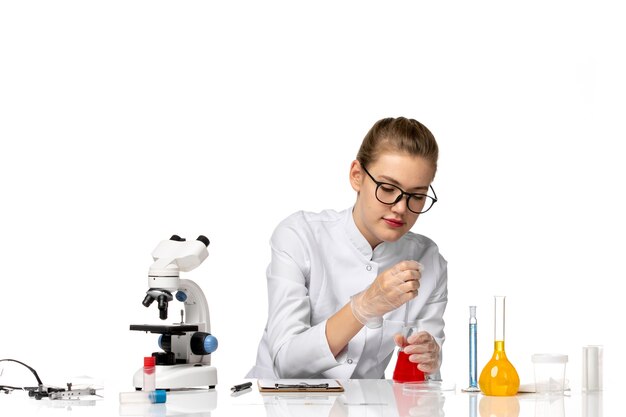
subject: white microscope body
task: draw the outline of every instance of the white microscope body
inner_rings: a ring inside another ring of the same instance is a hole
[[[168,325],[131,325],[129,329],[160,334],[159,345],[163,351],[152,353],[156,360],[156,389],[182,389],[196,387],[205,387],[214,388],[217,384],[217,369],[211,366],[211,353],[217,349],[217,340],[210,332],[210,321],[208,303],[200,287],[193,281],[179,278],[180,271],[187,272],[197,268],[208,256],[207,248],[209,241],[205,236],[199,236],[195,241],[187,241],[175,235],[168,240],[161,241],[152,254],[154,261],[149,270],[148,283],[149,289],[142,304],[148,308],[156,299],[158,305],[160,320],[167,320],[169,301],[173,300],[175,292],[176,299],[184,303],[184,316],[179,323]],[[133,382],[136,389],[143,388],[143,367],[134,374]]]

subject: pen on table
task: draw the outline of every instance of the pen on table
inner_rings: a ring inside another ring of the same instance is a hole
[[[232,393],[242,391],[251,387],[252,386],[252,382],[247,382],[241,384],[235,385],[232,387],[231,388]]]

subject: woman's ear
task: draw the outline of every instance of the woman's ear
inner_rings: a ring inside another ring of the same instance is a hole
[[[363,172],[360,164],[356,159],[351,163],[349,175],[350,183],[353,189],[358,193],[360,190],[363,178]]]

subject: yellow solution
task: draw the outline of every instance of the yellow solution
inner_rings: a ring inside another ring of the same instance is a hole
[[[518,393],[520,382],[519,377],[515,368],[507,358],[505,353],[503,340],[496,340],[494,344],[494,352],[492,357],[482,370],[479,380],[479,386],[481,390],[485,395],[494,396],[512,396]]]

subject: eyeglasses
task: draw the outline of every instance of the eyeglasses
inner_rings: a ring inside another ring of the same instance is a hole
[[[407,198],[407,208],[412,212],[418,214],[424,213],[431,209],[434,203],[438,201],[437,197],[432,185],[428,185],[434,196],[434,198],[426,194],[416,193],[408,193],[397,186],[392,184],[378,181],[369,173],[367,169],[363,166],[364,170],[367,174],[377,186],[376,188],[375,195],[378,201],[387,205],[394,205],[400,201],[406,194]]]

